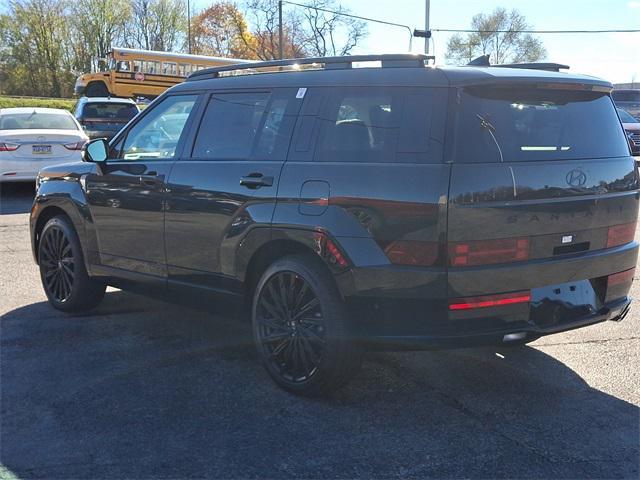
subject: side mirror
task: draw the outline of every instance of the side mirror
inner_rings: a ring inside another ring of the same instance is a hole
[[[83,157],[84,161],[97,163],[101,163],[106,161],[108,157],[109,145],[106,139],[102,138],[97,138],[87,143],[84,149],[84,153]]]

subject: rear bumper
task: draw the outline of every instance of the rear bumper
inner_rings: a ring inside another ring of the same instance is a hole
[[[366,339],[367,346],[374,349],[407,350],[420,350],[466,348],[470,347],[490,345],[509,345],[510,341],[505,341],[505,336],[523,334],[522,340],[533,340],[540,337],[584,327],[607,321],[622,321],[629,313],[631,300],[628,296],[624,298],[611,302],[595,313],[545,327],[538,326],[531,322],[519,322],[510,324],[508,328],[497,329],[479,333],[456,335],[431,335],[409,336],[395,336],[391,335],[370,337]]]

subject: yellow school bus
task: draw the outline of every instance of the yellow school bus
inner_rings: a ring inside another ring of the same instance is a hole
[[[113,48],[106,60],[102,61],[100,71],[79,76],[76,81],[74,91],[77,96],[104,97],[108,96],[132,98],[137,97],[155,98],[170,87],[183,81],[190,73],[205,68],[247,62],[247,60],[175,53],[124,48]]]

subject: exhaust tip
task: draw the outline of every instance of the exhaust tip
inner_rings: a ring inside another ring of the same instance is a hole
[[[518,332],[516,333],[512,333],[504,335],[503,340],[503,342],[509,342],[521,340],[525,338],[526,338],[527,334],[526,332]]]

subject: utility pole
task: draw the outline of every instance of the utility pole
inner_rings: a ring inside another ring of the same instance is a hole
[[[430,27],[430,0],[425,0],[425,31],[429,33]],[[429,54],[429,37],[425,37],[425,54]]]
[[[190,4],[190,0],[187,0],[187,7],[188,27],[188,53],[190,54],[192,53],[191,34],[191,25]]]
[[[282,0],[279,0],[278,3],[279,26],[279,59],[283,60],[283,15],[282,8],[283,8],[282,4],[283,4]]]

